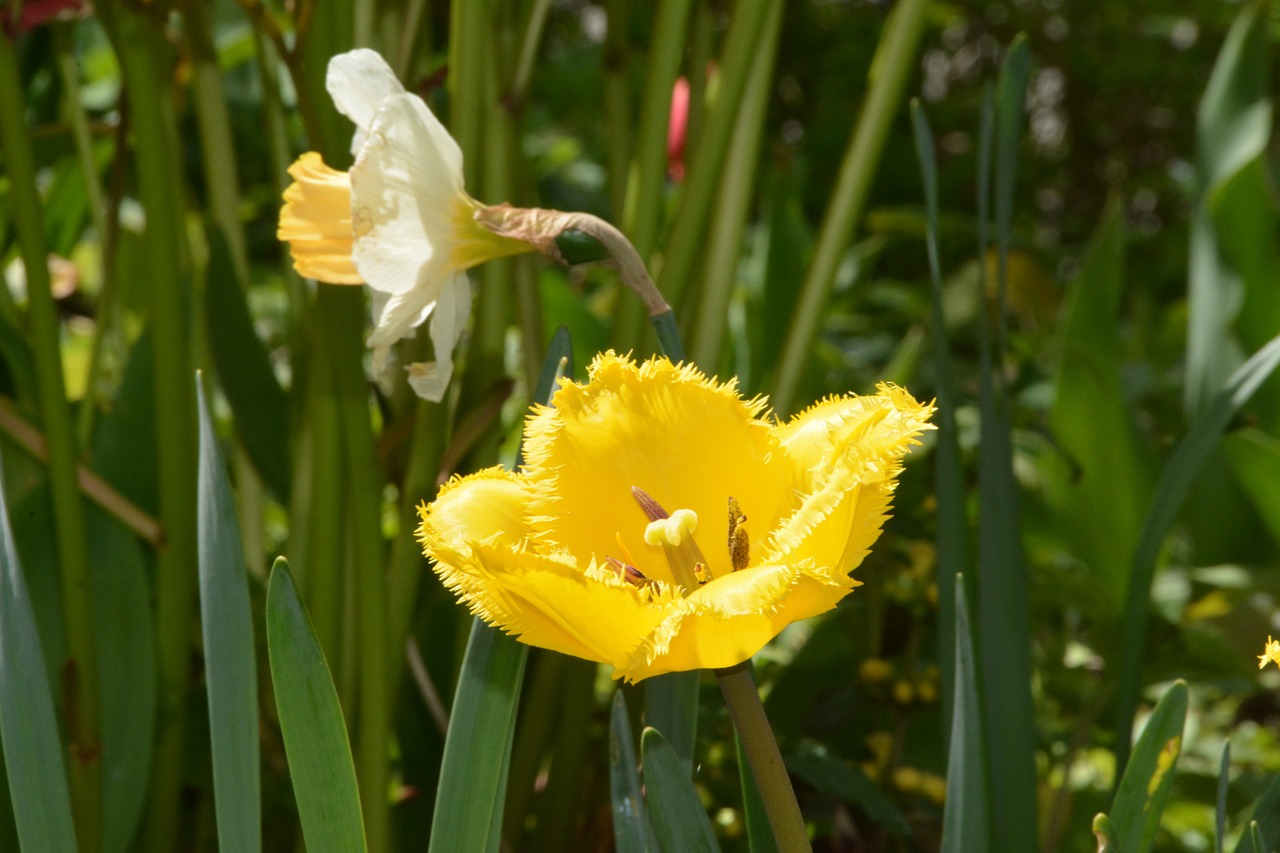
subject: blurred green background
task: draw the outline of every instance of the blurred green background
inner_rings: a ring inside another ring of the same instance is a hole
[[[367,379],[365,294],[298,280],[274,231],[288,164],[306,149],[348,167],[351,125],[334,111],[322,85],[327,58],[357,45],[376,48],[460,140],[470,193],[482,201],[593,212],[619,225],[636,244],[675,308],[692,360],[791,414],[819,398],[892,381],[947,405],[943,432],[910,458],[885,535],[857,573],[864,584],[831,614],[790,628],[755,660],[768,709],[819,850],[932,851],[941,844],[954,648],[954,572],[965,565],[985,702],[994,849],[1095,850],[1092,816],[1108,809],[1135,708],[1140,720],[1175,678],[1188,681],[1190,701],[1177,773],[1154,849],[1213,850],[1222,747],[1232,745],[1223,812],[1232,842],[1280,766],[1280,670],[1254,665],[1268,632],[1280,633],[1280,385],[1274,377],[1236,404],[1215,395],[1244,360],[1280,333],[1280,257],[1272,111],[1280,11],[1263,2],[971,2],[435,0],[34,0],[4,3],[0,90],[5,172],[0,187],[0,440],[7,507],[51,688],[82,849],[215,850],[217,833],[205,662],[222,626],[201,626],[197,589],[197,367],[230,471],[257,641],[262,845],[294,849],[302,840],[266,662],[263,603],[272,559],[287,555],[334,677],[354,748],[370,850],[422,850],[431,831],[446,721],[471,620],[438,583],[411,539],[415,506],[451,474],[513,459],[520,425],[554,329],[570,328],[578,374],[599,349],[657,351],[639,308],[607,269],[562,269],[527,255],[475,269],[478,299],[455,388],[441,405],[417,401],[401,379],[380,386]],[[612,849],[608,785],[609,680],[592,665],[534,650],[527,663],[502,820],[504,851]],[[731,726],[710,680],[700,703],[694,779],[724,849],[747,849]],[[936,137],[941,329],[934,323],[924,186],[907,102],[916,97]],[[982,108],[1019,33],[1025,34],[1026,82],[1007,70],[993,149],[994,203],[982,194]],[[1195,461],[1173,454],[1196,420],[1217,420]],[[688,93],[683,134],[667,129],[677,76]],[[17,849],[12,811],[0,806],[0,849]],[[402,363],[426,357],[426,334],[402,344]],[[1280,817],[1262,825],[1267,850],[1280,840]],[[958,469],[941,462],[943,443],[958,449]]]

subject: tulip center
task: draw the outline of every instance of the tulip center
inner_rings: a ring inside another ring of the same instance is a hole
[[[651,546],[662,547],[675,582],[687,594],[714,579],[707,560],[694,538],[699,522],[697,514],[691,509],[681,508],[669,513],[648,493],[637,487],[632,487],[632,494],[649,520],[644,532],[644,541]],[[731,568],[735,571],[746,567],[748,560],[748,537],[743,525],[747,519],[736,500],[729,497],[729,528],[728,545]],[[610,564],[628,579],[648,581],[643,574],[632,566],[610,559]]]

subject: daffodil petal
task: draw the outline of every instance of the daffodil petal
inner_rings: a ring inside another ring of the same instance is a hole
[[[526,424],[525,464],[536,493],[529,509],[542,542],[600,561],[619,552],[619,538],[641,563],[639,569],[650,577],[673,581],[661,547],[645,544],[644,533],[648,520],[631,493],[634,485],[646,491],[669,512],[691,509],[700,521],[696,538],[715,576],[728,572],[728,498],[736,497],[749,519],[748,530],[765,530],[791,474],[786,460],[778,453],[768,425],[757,419],[763,404],[741,400],[733,383],[723,384],[707,379],[695,369],[656,359],[640,366],[608,352],[592,362],[589,384],[564,383],[554,397],[554,408],[540,409]]]
[[[449,239],[453,229],[453,206],[459,204],[462,182],[460,153],[456,159],[437,148],[433,128],[447,138],[447,134],[418,97],[406,94],[384,98],[372,123],[357,160],[351,171],[351,207],[356,236],[353,254],[355,265],[371,288],[393,295],[419,289],[434,302],[449,275]]]
[[[373,317],[374,327],[365,342],[373,351],[373,371],[375,376],[382,376],[387,370],[390,347],[403,338],[412,336],[415,330],[432,312],[437,303],[430,292],[411,290],[407,292],[387,295],[374,291],[373,304]]]
[[[404,93],[405,89],[383,58],[371,49],[356,49],[332,58],[328,64],[326,76],[326,88],[341,113],[349,118],[362,133],[367,132],[382,101],[391,96]],[[357,149],[357,145],[353,143],[353,154]]]
[[[413,363],[408,366],[410,386],[418,396],[433,402],[439,402],[443,397],[453,372],[453,352],[466,327],[471,307],[471,289],[466,273],[455,274],[443,290],[431,315],[429,330],[437,361],[430,363]]]

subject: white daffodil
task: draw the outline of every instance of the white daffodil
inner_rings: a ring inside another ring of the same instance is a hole
[[[373,330],[368,339],[377,376],[385,372],[390,347],[428,319],[437,362],[408,364],[409,383],[418,395],[434,402],[442,399],[453,371],[453,352],[468,319],[471,297],[466,270],[489,259],[535,250],[532,243],[500,235],[476,222],[476,213],[488,209],[465,192],[462,153],[456,142],[419,97],[406,92],[384,60],[374,51],[359,49],[335,57],[329,63],[326,86],[338,109],[357,125],[351,148],[356,160],[348,173],[331,169],[316,152],[304,153],[288,170],[294,182],[285,192],[277,237],[290,243],[295,268],[303,276],[334,284],[368,284],[372,291]]]

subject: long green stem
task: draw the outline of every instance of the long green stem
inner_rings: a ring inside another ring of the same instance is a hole
[[[667,155],[667,139],[672,91],[682,59],[691,6],[690,0],[665,0],[659,5],[650,39],[650,51],[646,64],[648,71],[628,182],[622,230],[628,234],[640,257],[647,260],[657,245],[661,227],[661,215],[666,183]],[[624,297],[619,300],[614,318],[615,344],[624,351],[635,346],[640,336],[644,314],[637,302]]]
[[[607,30],[602,53],[603,112],[605,119],[606,168],[610,203],[610,216],[616,221],[621,221],[626,203],[628,166],[631,155],[633,127],[631,98],[628,74],[629,58],[629,25],[631,10],[631,0],[606,0]]]
[[[77,484],[76,465],[77,450],[67,403],[61,356],[59,320],[48,273],[48,253],[42,230],[43,210],[36,182],[35,166],[24,118],[26,112],[14,47],[7,37],[0,35],[0,144],[10,185],[10,201],[26,273],[38,395],[48,444],[49,469],[61,586],[64,627],[69,658],[64,668],[63,704],[71,750],[71,777],[78,842],[82,850],[95,851],[101,847],[102,807],[98,688],[85,520]]]
[[[726,318],[737,273],[743,235],[750,208],[765,117],[782,19],[782,3],[775,3],[770,7],[761,39],[761,50],[751,71],[726,158],[725,174],[728,178],[721,182],[707,255],[701,298],[691,336],[692,358],[710,373],[716,372],[727,323]]]
[[[734,667],[715,671],[729,711],[760,792],[779,850],[783,853],[811,850],[805,823],[786,769],[749,668],[749,662]]]
[[[714,105],[709,107],[700,121],[701,131],[698,138],[690,140],[693,146],[691,157],[687,157],[688,171],[679,209],[665,242],[663,264],[658,276],[658,284],[667,300],[689,318],[684,298],[687,283],[705,245],[706,224],[724,171],[724,162],[751,69],[759,60],[760,38],[773,7],[783,0],[770,0],[766,3],[738,4],[726,35],[718,72],[719,81]],[[739,180],[738,176],[730,176],[730,180]]]
[[[179,799],[182,784],[184,724],[189,672],[190,630],[195,589],[195,418],[187,317],[190,300],[189,278],[184,267],[184,210],[177,161],[177,131],[167,84],[171,76],[160,50],[163,41],[147,18],[122,5],[104,4],[98,10],[106,22],[120,62],[126,90],[131,103],[140,196],[147,214],[145,241],[148,266],[159,479],[160,515],[167,541],[159,554],[156,575],[156,637],[160,669],[159,729],[153,770],[148,845],[151,850],[168,851],[176,847]]]
[[[927,0],[903,0],[891,13],[872,64],[875,73],[837,179],[814,252],[786,338],[770,398],[775,410],[784,415],[791,411],[845,246],[862,211],[891,123],[900,106],[907,77],[913,67],[928,5]]]

